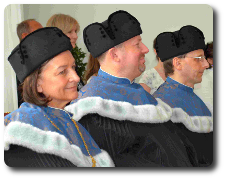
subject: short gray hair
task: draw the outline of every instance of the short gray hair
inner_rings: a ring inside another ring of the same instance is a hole
[[[28,19],[24,21],[23,21],[17,25],[17,34],[19,38],[20,42],[22,39],[22,34],[25,33],[30,33],[29,22],[31,21],[35,21],[35,19]]]

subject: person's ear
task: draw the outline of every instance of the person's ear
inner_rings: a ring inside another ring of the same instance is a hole
[[[182,62],[180,58],[176,57],[174,57],[173,60],[173,65],[175,69],[180,70],[182,69]]]
[[[118,50],[118,49],[113,47],[113,49],[112,47],[109,51],[109,54],[111,58],[112,59],[117,62],[120,61]]]
[[[22,39],[24,39],[28,34],[29,33],[22,33]]]

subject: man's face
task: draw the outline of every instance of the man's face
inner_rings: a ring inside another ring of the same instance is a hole
[[[142,43],[142,39],[140,35],[138,35],[128,40],[123,43],[122,53],[120,58],[122,61],[122,65],[124,68],[124,73],[126,74],[125,78],[126,77],[132,80],[136,78],[142,74],[145,70],[145,53],[146,55],[149,51],[149,49]]]
[[[184,59],[183,58],[181,62],[182,64],[182,74],[183,78],[185,78],[186,85],[191,86],[189,87],[194,87],[194,84],[199,83],[202,81],[202,76],[204,72],[205,69],[209,67],[209,66],[208,62],[204,59],[193,58],[193,57],[197,57],[204,56],[204,51],[201,49],[200,49],[187,53]]]
[[[39,22],[35,21],[30,21],[29,24],[29,29],[31,34],[32,32],[37,30],[41,28],[43,28],[43,27]]]

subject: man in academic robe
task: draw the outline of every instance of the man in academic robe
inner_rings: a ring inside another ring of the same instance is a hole
[[[204,55],[205,44],[204,35],[201,30],[193,26],[189,25],[183,27],[179,30],[174,32],[165,32],[158,35],[156,39],[157,53],[163,63],[167,79],[158,89],[153,95],[155,98],[159,98],[170,106],[173,110],[172,120],[178,122],[174,122],[184,133],[189,139],[193,145],[197,154],[199,166],[208,166],[212,164],[213,158],[213,118],[211,113],[205,104],[193,91],[194,85],[201,82],[204,71],[209,65]]]
[[[142,86],[134,82],[134,79],[141,75],[145,68],[145,56],[149,51],[142,41],[141,35],[142,31],[139,21],[126,11],[118,11],[111,14],[107,20],[101,23],[95,23],[91,24],[85,28],[83,33],[85,45],[93,57],[98,59],[100,65],[100,69],[97,76],[93,77],[88,84],[83,87],[79,92],[77,100],[72,101],[70,105],[65,109],[74,114],[74,118],[82,124],[87,129],[98,145],[109,153],[117,167],[126,167],[157,166],[161,167],[190,166],[197,166],[195,154],[191,144],[186,137],[182,135],[182,139],[171,129],[181,132],[171,121],[172,109],[160,99],[156,99],[144,90]],[[189,155],[186,151],[190,151]]]

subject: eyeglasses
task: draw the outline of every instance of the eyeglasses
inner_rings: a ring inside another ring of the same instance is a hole
[[[203,62],[205,58],[206,60],[206,57],[205,56],[193,57],[189,57],[185,56],[185,58],[194,58],[199,60],[197,61]]]

